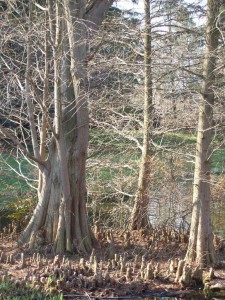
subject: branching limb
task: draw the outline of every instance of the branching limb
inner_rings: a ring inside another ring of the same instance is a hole
[[[29,153],[26,149],[21,143],[19,139],[18,139],[10,133],[8,129],[4,128],[0,123],[0,131],[6,139],[6,141],[8,140],[20,149],[26,156],[40,165],[44,167],[46,166],[45,162],[40,159],[37,158]]]

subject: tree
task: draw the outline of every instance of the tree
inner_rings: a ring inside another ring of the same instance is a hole
[[[104,169],[111,163],[114,150],[114,137],[123,137],[129,147],[122,148],[120,151],[126,152],[126,156],[120,155],[120,160],[116,159],[116,165],[108,167],[111,171],[118,168],[119,163],[123,171],[125,165],[129,165],[129,169],[134,171],[132,182],[127,173],[123,174],[126,179],[115,176],[100,186],[110,186],[112,195],[120,204],[125,199],[124,203],[127,209],[133,206],[132,200],[135,196],[135,188],[137,184],[139,165],[133,165],[132,159],[135,153],[142,153],[144,120],[143,119],[144,111],[143,107],[144,89],[144,58],[143,30],[139,23],[134,27],[132,23],[136,22],[133,17],[127,20],[118,14],[116,21],[108,21],[110,25],[107,30],[106,22],[104,28],[107,32],[103,41],[103,46],[97,55],[97,59],[92,61],[95,67],[92,81],[96,86],[90,91],[96,90],[95,100],[91,108],[95,126],[108,133],[111,138],[109,144],[105,143],[101,148],[111,149],[109,158],[101,156],[98,166],[102,165]],[[190,96],[189,101],[185,101],[185,106],[191,105],[194,90],[187,90],[187,86],[182,86],[183,82],[187,83],[194,75],[186,71],[184,76],[182,68],[186,67],[194,72],[192,64],[187,65],[187,59],[194,54],[186,51],[189,45],[190,37],[194,31],[196,41],[196,30],[192,29],[186,17],[181,18],[185,24],[176,22],[171,23],[172,31],[163,31],[168,24],[168,19],[156,19],[160,12],[161,1],[151,1],[151,34],[152,44],[151,63],[153,82],[154,96],[152,100],[155,106],[168,114],[165,121],[165,114],[160,128],[152,128],[152,121],[150,121],[151,132],[149,146],[152,150],[153,158],[151,165],[151,178],[146,185],[149,204],[144,209],[141,204],[136,210],[140,209],[140,217],[146,217],[146,224],[151,215],[156,212],[157,201],[161,196],[160,206],[163,201],[170,203],[167,208],[172,207],[171,212],[177,215],[178,207],[185,212],[179,203],[178,189],[183,189],[183,184],[178,181],[176,176],[172,176],[172,185],[164,175],[157,181],[157,176],[159,169],[158,157],[162,161],[162,152],[164,148],[163,161],[172,158],[175,163],[180,159],[179,155],[175,154],[176,150],[168,145],[160,145],[157,149],[156,141],[163,137],[167,130],[179,130],[186,125],[183,121],[187,117],[183,105],[183,95]],[[174,127],[169,110],[171,98],[176,99],[178,109],[179,127]],[[172,19],[181,9],[176,8],[172,11],[163,10],[165,15],[170,14]],[[110,198],[105,195],[97,195],[98,202],[103,198]],[[174,77],[174,84],[171,91],[171,73]],[[94,184],[93,190],[96,195],[96,185]],[[101,172],[97,168],[96,177]],[[104,83],[100,80],[104,76]],[[92,151],[92,164],[94,158]],[[102,96],[98,97],[103,90]],[[182,58],[180,52],[184,54]],[[91,180],[92,184],[96,181]]]
[[[165,40],[169,39],[169,45],[163,45],[164,52],[159,53],[163,56],[169,46],[169,52],[166,56],[165,61],[171,68],[176,70],[171,72],[162,68],[163,72],[167,74],[167,78],[171,76],[170,82],[171,80],[172,90],[165,90],[168,98],[169,92],[174,100],[175,89],[174,85],[177,65],[173,66],[172,45],[171,39],[175,41],[176,39],[176,33],[172,34],[172,18],[180,12],[176,8],[172,15],[171,8],[172,5],[178,4],[178,1],[169,3],[165,2],[162,11],[160,7],[163,3],[156,1],[145,1],[145,28],[144,51],[145,80],[144,87],[145,91],[144,98],[144,107],[143,111],[144,115],[143,136],[142,154],[138,182],[138,189],[135,198],[135,202],[132,214],[131,227],[133,229],[145,228],[149,226],[149,215],[150,181],[154,171],[152,167],[153,163],[152,157],[155,151],[152,141],[153,137],[153,126],[154,116],[153,103],[155,96],[153,98],[153,72],[155,72],[155,68],[156,62],[162,64],[153,55],[156,51],[155,49],[157,44],[163,38]],[[154,19],[161,12],[166,13],[166,21],[162,23],[155,21],[152,23],[151,19]],[[157,35],[156,33],[165,23],[170,26],[167,34]],[[156,81],[158,85],[161,81],[154,78],[154,88],[157,92]],[[173,101],[173,111],[175,117],[176,115],[176,105]],[[155,13],[151,15],[150,8],[150,2],[152,5],[152,11]],[[157,74],[160,79],[159,75],[161,71],[159,69]],[[166,75],[162,75],[163,78]]]
[[[14,136],[1,125],[0,129],[4,136],[10,140],[25,155],[36,162],[39,172],[38,197],[38,204],[29,223],[23,233],[20,240],[21,243],[29,242],[31,248],[35,243],[37,237],[41,230],[48,242],[53,243],[57,253],[68,251],[89,252],[93,246],[94,238],[87,219],[85,173],[88,142],[89,119],[88,114],[87,52],[87,39],[88,33],[98,29],[114,0],[102,1],[98,0],[88,1],[84,0],[74,1],[57,1],[49,0],[46,7],[38,6],[48,11],[48,29],[49,33],[46,39],[47,44],[51,46],[54,66],[54,99],[50,110],[54,112],[54,123],[51,122],[46,101],[48,87],[48,74],[46,65],[45,78],[45,95],[42,101],[32,79],[32,60],[34,55],[32,51],[31,39],[29,35],[33,27],[33,6],[31,0],[29,2],[27,19],[28,25],[26,44],[27,63],[25,85],[25,97],[29,119],[29,126],[31,133],[33,152],[29,152],[28,148],[24,147],[18,138]],[[37,105],[41,108],[42,123],[37,126],[37,119],[35,114]],[[46,130],[51,131],[50,140],[47,145]],[[50,56],[46,50],[46,57]],[[41,140],[37,128],[41,133]],[[46,143],[47,150],[43,147]]]
[[[152,119],[153,104],[152,100],[153,96],[152,81],[152,67],[151,60],[152,62],[151,54],[152,56],[151,45],[151,27],[150,4],[150,0],[144,0],[145,18],[145,27],[144,50],[145,81],[144,86],[145,91],[144,96],[144,115],[143,138],[142,154],[141,161],[138,182],[138,186],[133,210],[132,215],[131,223],[131,227],[133,230],[136,229],[147,228],[149,225],[148,207],[149,201],[149,187],[148,189],[151,171],[151,141],[152,129],[151,131],[153,117]]]
[[[213,239],[210,215],[210,170],[211,150],[210,150],[213,132],[213,109],[215,96],[214,94],[215,72],[219,34],[217,23],[220,5],[221,5],[220,1],[208,0],[207,24],[206,29],[206,44],[205,57],[203,65],[203,74],[204,78],[201,93],[201,100],[199,106],[199,116],[197,138],[194,180],[193,193],[193,204],[191,224],[189,243],[185,260],[190,263],[195,262],[202,266],[211,263],[215,263],[215,256],[213,243]]]

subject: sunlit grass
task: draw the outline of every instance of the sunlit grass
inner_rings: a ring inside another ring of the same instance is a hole
[[[32,171],[31,167],[28,162],[24,159],[20,158],[21,159],[16,159],[13,154],[1,153],[0,156],[0,204],[4,200],[15,200],[20,198],[26,193],[32,189],[27,184],[25,179],[18,175],[16,172],[22,172],[23,176],[32,177]]]
[[[177,132],[172,132],[170,133],[166,133],[166,140],[178,142],[189,143],[196,143],[196,139],[197,139],[196,135],[187,133]]]
[[[108,192],[107,183],[111,181],[116,180],[125,176],[138,176],[139,161],[141,156],[141,152],[133,141],[119,135],[111,130],[106,130],[94,128],[90,130],[90,143],[88,170],[87,175],[89,183],[91,180],[106,186],[105,191]],[[158,156],[167,163],[169,163],[169,156],[174,155],[180,162],[180,166],[181,170],[185,170],[186,174],[189,173],[189,177],[193,174],[194,160],[196,139],[196,135],[184,132],[169,132],[158,136],[154,136],[154,141],[159,148],[153,146],[153,151],[154,155]],[[11,155],[5,154],[0,154],[0,203],[3,199],[12,200],[21,198],[23,194],[31,190],[26,181],[13,172],[4,162],[4,159],[10,165],[18,171],[19,167],[18,160]],[[225,169],[225,151],[219,148],[217,151],[213,152],[212,159],[212,173],[219,174],[223,173]],[[19,161],[22,172],[28,176],[32,168],[28,162],[20,158]],[[135,131],[141,145],[141,132]],[[218,141],[214,138],[214,144],[221,142],[218,136]],[[134,134],[133,130],[130,135]]]
[[[5,280],[3,280],[0,284],[0,299],[9,300],[37,300],[35,299],[42,300],[63,300],[63,295],[61,294],[53,296],[54,295],[45,295],[41,290],[41,286],[35,287],[31,284],[26,283],[21,285],[19,279],[16,284],[12,282],[8,279]]]

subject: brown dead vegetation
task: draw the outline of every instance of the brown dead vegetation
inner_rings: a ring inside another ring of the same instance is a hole
[[[109,297],[130,295],[180,295],[189,294],[198,291],[199,287],[203,287],[203,282],[212,280],[225,281],[224,261],[215,269],[201,269],[197,266],[189,266],[182,260],[186,252],[188,238],[187,234],[178,232],[168,228],[160,228],[153,230],[146,230],[125,232],[120,230],[114,231],[103,228],[96,224],[94,230],[98,243],[98,248],[93,250],[90,256],[84,256],[80,253],[75,253],[64,256],[55,255],[52,245],[45,245],[41,232],[37,243],[32,251],[26,246],[18,249],[17,244],[18,234],[12,225],[5,229],[0,238],[0,281],[7,279],[22,287],[28,283],[35,288],[41,288],[47,294],[50,289],[52,294],[77,295],[84,295],[92,297]],[[220,257],[224,256],[224,248],[223,241],[217,237],[217,252]]]

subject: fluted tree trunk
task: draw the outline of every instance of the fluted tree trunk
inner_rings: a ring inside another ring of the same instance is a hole
[[[69,0],[59,1],[48,0],[50,42],[53,46],[54,74],[54,125],[49,124],[52,130],[52,138],[47,150],[48,157],[45,161],[39,150],[43,153],[45,149],[34,144],[35,148],[34,157],[39,168],[39,179],[41,183],[38,188],[38,204],[28,225],[21,236],[20,243],[28,242],[32,247],[41,231],[47,241],[53,244],[56,252],[61,253],[66,251],[91,252],[95,240],[89,225],[86,208],[86,184],[85,180],[89,125],[87,78],[87,35],[90,28],[97,30],[114,0],[101,1],[97,0],[89,1],[84,0],[74,1]],[[38,143],[34,127],[32,134],[34,138],[34,143]],[[27,100],[29,103],[29,79],[28,77],[27,94]],[[43,115],[46,113],[42,103]],[[32,107],[30,111],[32,118]],[[30,45],[28,40],[28,50]]]
[[[144,96],[144,116],[143,139],[142,154],[140,164],[139,176],[138,181],[138,186],[135,198],[135,202],[132,214],[131,223],[131,229],[135,230],[136,229],[146,228],[149,227],[148,207],[149,203],[149,185],[151,170],[151,139],[152,131],[151,127],[152,121],[152,115],[153,105],[152,100],[153,96],[152,87],[152,76],[151,39],[151,27],[150,4],[150,0],[144,0],[145,17],[145,21],[144,54],[145,76],[145,82],[144,87],[145,91]]]
[[[210,216],[210,174],[211,146],[213,131],[213,119],[214,93],[216,57],[217,57],[216,51],[218,47],[219,31],[217,27],[217,22],[218,14],[221,2],[213,0],[208,0],[207,24],[206,29],[206,45],[205,56],[203,66],[203,73],[204,79],[201,92],[201,100],[199,106],[199,116],[197,137],[196,154],[194,179],[193,192],[193,205],[189,243],[185,260],[189,263],[194,262],[202,266],[215,262],[215,253],[213,243],[213,237]]]

